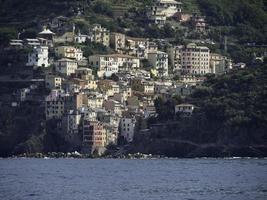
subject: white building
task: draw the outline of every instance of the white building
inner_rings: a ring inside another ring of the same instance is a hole
[[[92,93],[88,95],[87,98],[87,103],[88,107],[92,109],[103,108],[104,96],[102,94],[98,93]]]
[[[130,70],[134,70],[139,68],[140,66],[140,60],[137,58],[131,56],[119,54],[113,54],[111,55],[94,55],[89,57],[89,62],[93,67],[98,69],[98,76],[101,77],[105,77],[103,76],[109,77],[113,74],[119,72],[119,70],[121,71],[126,70],[126,71]]]
[[[147,15],[150,20],[154,23],[160,25],[166,24],[165,23],[167,18],[174,16],[177,12],[181,12],[181,8],[182,4],[180,0],[179,1],[171,0],[154,0],[154,4],[150,7],[148,9]]]
[[[182,56],[181,60],[182,66],[182,72],[185,74],[189,74],[193,75],[196,74],[203,75],[209,73],[210,73],[210,51],[208,47],[202,46],[197,46],[197,45],[193,43],[189,43],[182,51]]]
[[[121,118],[120,123],[120,133],[123,138],[128,142],[132,142],[134,137],[135,128],[136,122],[135,118],[130,116],[125,116]]]
[[[25,40],[24,38],[24,43],[26,46],[34,48],[37,47],[41,46],[41,44],[39,40],[35,38],[26,38]]]
[[[77,61],[65,58],[64,58],[62,59],[61,59],[55,62],[56,71],[64,75],[68,76],[75,73],[75,71],[78,67]]]
[[[18,48],[22,48],[23,46],[23,40],[15,39],[11,39],[9,45],[12,47]]]
[[[52,47],[53,45],[53,41],[55,34],[56,33],[54,33],[50,30],[45,27],[44,27],[43,31],[39,33],[38,32],[38,37],[44,39],[46,39],[47,43],[48,46]]]
[[[34,47],[30,53],[28,55],[28,61],[26,65],[29,66],[33,66],[34,68],[41,67],[47,67],[49,66],[48,57],[48,47],[44,46],[37,46],[39,47]]]
[[[78,35],[75,35],[74,40],[75,42],[80,44],[84,43],[91,38],[87,35],[81,34],[79,31]]]
[[[164,77],[168,76],[168,54],[164,52],[158,51],[154,52],[148,53],[148,60],[149,62],[152,66],[157,72],[157,76],[160,77]]]
[[[178,104],[180,105],[176,105],[175,108],[175,114],[179,113],[182,117],[190,117],[192,114],[195,108],[195,106],[191,104]]]

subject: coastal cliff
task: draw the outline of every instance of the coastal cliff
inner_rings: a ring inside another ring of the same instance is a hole
[[[137,135],[134,142],[130,147],[127,153],[132,153],[132,154],[140,152],[140,153],[144,154],[161,155],[169,157],[189,158],[202,157],[267,157],[267,145],[263,144],[257,144],[241,143],[241,138],[236,138],[234,139],[228,138],[229,142],[231,139],[233,142],[226,143],[222,143],[217,141],[207,143],[201,142],[196,142],[195,138],[185,137],[181,136],[178,129],[179,129],[177,124],[166,124],[162,124],[157,126],[157,131],[152,129],[148,131],[143,132]],[[176,137],[170,136],[172,133],[176,134]]]

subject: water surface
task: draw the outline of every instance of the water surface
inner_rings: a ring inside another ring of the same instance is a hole
[[[179,159],[139,160],[84,159],[3,159],[0,162],[0,199],[5,200],[102,200],[196,200],[215,200],[219,199],[228,200],[267,200],[267,160],[261,159]]]

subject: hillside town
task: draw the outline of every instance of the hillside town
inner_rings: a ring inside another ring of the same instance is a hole
[[[58,16],[43,23],[36,38],[15,38],[10,41],[8,49],[25,50],[27,55],[24,60],[26,68],[34,71],[33,75],[25,78],[17,77],[4,79],[1,76],[1,81],[29,82],[30,86],[17,90],[9,102],[11,107],[18,107],[23,106],[23,102],[30,101],[37,103],[42,109],[46,123],[56,122],[56,130],[74,146],[83,153],[103,155],[109,146],[126,145],[133,142],[136,133],[144,131],[141,122],[157,116],[157,110],[154,103],[157,98],[166,99],[179,97],[182,101],[174,107],[175,112],[173,119],[178,113],[180,117],[190,118],[196,106],[185,100],[196,88],[200,87],[208,75],[219,76],[246,67],[245,63],[234,63],[231,58],[218,53],[211,49],[207,43],[212,43],[212,41],[193,40],[185,44],[171,41],[171,39],[138,38],[129,36],[123,33],[113,32],[101,25],[95,23],[86,31],[81,31],[75,23],[70,23],[71,19],[64,16]],[[155,0],[153,6],[147,8],[147,19],[149,24],[163,26],[170,18],[180,22],[188,22],[196,31],[204,34],[209,26],[204,16],[194,13],[183,13],[183,4],[181,0]],[[89,44],[97,44],[109,49],[108,53],[91,54],[87,57],[82,48]],[[41,88],[47,92],[39,92]],[[1,104],[7,103],[1,100]]]

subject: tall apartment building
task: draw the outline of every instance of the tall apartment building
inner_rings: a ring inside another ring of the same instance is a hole
[[[52,90],[52,92],[46,97],[45,102],[45,108],[46,120],[53,119],[61,119],[64,113],[65,103],[65,96],[67,95],[60,90]]]
[[[50,94],[46,97],[45,101],[46,103],[45,107],[46,119],[53,119],[53,118],[57,119],[61,119],[64,113],[68,113],[71,110],[77,110],[81,107],[83,106],[83,95],[81,94],[75,94],[71,96],[70,95],[65,93],[61,90],[55,90],[52,90]]]
[[[134,137],[136,121],[135,117],[130,115],[131,114],[125,113],[124,112],[123,116],[120,121],[120,135],[128,142],[132,142]]]
[[[185,47],[183,48],[182,53],[181,64],[182,62],[182,73],[187,74],[192,74],[192,75],[196,74],[203,75],[209,73],[210,73],[210,51],[208,47],[202,46],[198,46],[192,42]]]
[[[95,151],[99,154],[103,153],[104,149],[106,145],[106,137],[105,130],[103,127],[102,123],[98,121],[92,121],[84,120],[83,123],[83,152],[86,153],[95,153]]]
[[[100,43],[104,45],[105,46],[109,46],[110,44],[110,31],[107,29],[103,27],[99,24],[94,24],[89,30],[89,37],[91,41],[91,42]]]
[[[29,66],[33,66],[33,68],[42,67],[47,67],[49,66],[48,57],[48,47],[46,46],[34,46],[32,50],[28,55],[28,61],[26,65]]]
[[[158,77],[164,77],[168,76],[168,54],[164,52],[158,51],[154,52],[152,52],[148,53],[148,60],[149,62],[156,71]]]
[[[167,51],[170,61],[171,64],[173,68],[174,73],[176,71],[180,71],[182,68],[182,53],[183,47],[181,44],[180,46],[176,46],[168,48]]]

